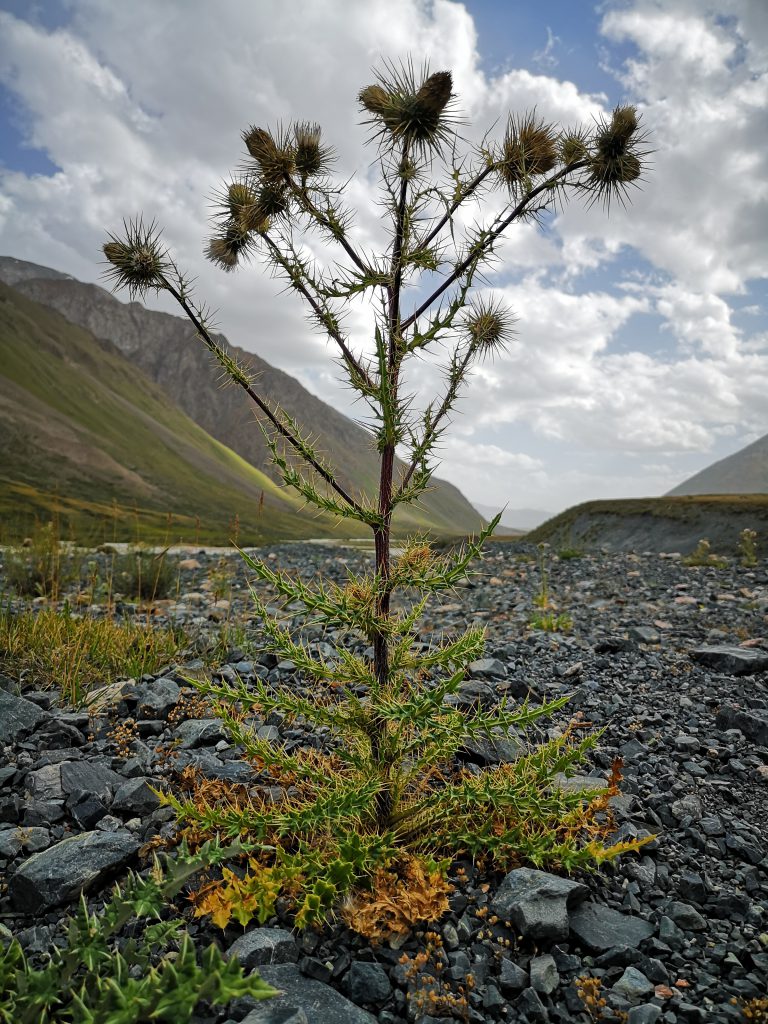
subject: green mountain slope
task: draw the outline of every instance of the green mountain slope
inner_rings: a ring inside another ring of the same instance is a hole
[[[670,496],[689,495],[741,494],[768,493],[768,434],[730,456],[716,462],[688,479],[669,492]]]
[[[122,303],[102,288],[77,281],[48,268],[7,257],[0,257],[0,279],[13,284],[14,288],[43,305],[55,309],[67,319],[113,345],[162,389],[174,403],[209,434],[275,480],[262,434],[254,422],[252,406],[238,388],[221,389],[218,372],[186,319],[148,310],[138,303]],[[261,395],[285,408],[317,442],[319,448],[338,469],[340,479],[351,491],[375,494],[378,478],[378,461],[369,432],[305,390],[293,377],[275,368],[255,354],[230,346],[233,355],[254,370]],[[401,531],[428,530],[440,534],[464,534],[478,531],[482,518],[456,487],[442,480],[434,480],[434,488],[424,496],[419,508],[399,509],[395,526]]]
[[[110,344],[97,341],[92,335],[0,283],[0,504],[5,534],[32,514],[49,515],[56,505],[78,533],[87,522],[94,526],[113,523],[116,537],[129,537],[134,529],[135,507],[147,535],[226,542],[238,527],[241,542],[334,535],[334,525],[329,519],[311,519],[299,511],[300,501],[211,436],[175,406],[162,391]]]

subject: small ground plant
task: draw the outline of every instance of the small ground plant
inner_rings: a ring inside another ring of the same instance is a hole
[[[723,568],[727,567],[727,560],[724,559],[712,552],[710,542],[703,538],[698,541],[696,548],[688,555],[682,558],[683,564],[692,567],[706,567]]]
[[[4,947],[0,940],[0,1024],[141,1024],[145,1022],[188,1023],[199,1004],[221,1006],[242,995],[261,1001],[278,993],[254,972],[246,976],[235,957],[227,961],[214,944],[204,951],[200,959],[180,920],[161,919],[164,903],[178,893],[191,876],[216,858],[216,848],[207,847],[191,858],[182,851],[164,874],[158,863],[146,879],[131,873],[122,889],[118,886],[100,913],[89,913],[84,896],[75,915],[69,919],[65,945],[54,945],[42,964],[34,967],[16,938]],[[134,919],[148,919],[138,937],[117,942],[122,927]]]
[[[529,626],[534,629],[550,632],[569,632],[573,626],[573,618],[565,612],[559,612],[551,595],[549,583],[551,568],[549,545],[540,542],[537,546],[537,557],[539,572],[539,589],[533,599],[533,603],[536,610],[529,618]]]
[[[385,252],[367,251],[356,239],[352,213],[332,175],[332,156],[318,125],[300,121],[275,129],[253,126],[243,132],[247,162],[218,195],[216,227],[206,255],[226,272],[252,257],[263,261],[303,300],[310,319],[335,346],[344,380],[366,407],[380,469],[377,493],[368,495],[348,484],[292,417],[266,400],[255,381],[213,334],[209,319],[154,227],[137,218],[103,246],[112,280],[133,296],[165,291],[177,301],[225,373],[253,402],[281,480],[318,509],[368,526],[375,545],[374,570],[336,580],[300,578],[262,560],[245,557],[252,573],[285,603],[285,616],[274,617],[255,593],[253,598],[271,649],[313,684],[311,698],[293,687],[202,680],[197,687],[218,702],[218,713],[264,779],[285,783],[280,797],[254,786],[247,802],[167,797],[182,821],[199,833],[241,838],[249,857],[237,870],[229,869],[204,894],[209,912],[267,920],[280,894],[292,901],[299,927],[321,920],[351,889],[373,885],[378,872],[412,871],[418,858],[425,874],[442,873],[458,851],[488,855],[499,866],[528,862],[564,868],[595,865],[639,844],[604,845],[608,830],[590,795],[552,785],[558,772],[570,773],[598,740],[566,728],[557,738],[532,746],[517,760],[470,773],[460,757],[465,744],[509,734],[562,711],[567,700],[462,708],[456,699],[468,664],[484,652],[484,630],[475,626],[424,648],[415,639],[424,607],[464,581],[498,519],[460,550],[438,553],[423,539],[411,540],[396,557],[391,546],[393,519],[401,505],[417,501],[430,484],[438,445],[471,369],[512,343],[515,318],[484,277],[510,227],[544,217],[575,196],[589,203],[623,201],[642,174],[645,152],[636,109],[625,105],[586,127],[559,130],[533,112],[510,118],[500,138],[461,152],[450,72],[419,73],[409,66],[387,66],[357,97],[377,152],[381,203],[391,234]],[[287,722],[299,719],[329,730],[329,747],[288,750],[258,735],[258,726],[273,712]],[[424,405],[413,371],[434,354],[444,362],[444,390]],[[351,337],[342,317],[351,306],[365,303],[374,323],[368,344]],[[298,627],[321,623],[335,643],[334,657],[320,657],[303,642]]]
[[[738,547],[742,567],[755,567],[757,564],[757,531],[746,528],[740,532]]]

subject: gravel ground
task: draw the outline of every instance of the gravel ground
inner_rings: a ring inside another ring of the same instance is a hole
[[[768,996],[768,567],[686,567],[677,557],[654,554],[606,554],[551,561],[549,584],[557,609],[573,617],[572,631],[554,634],[528,628],[541,581],[534,553],[519,544],[492,544],[474,581],[427,611],[421,640],[480,621],[489,631],[485,657],[471,666],[460,699],[489,703],[503,695],[545,697],[573,694],[567,710],[606,731],[584,774],[606,778],[617,755],[624,760],[623,795],[613,801],[620,837],[657,836],[643,851],[597,873],[562,881],[547,873],[520,869],[508,875],[463,864],[448,914],[433,928],[441,936],[430,952],[446,998],[429,1002],[423,980],[400,959],[425,949],[425,938],[416,934],[400,949],[373,947],[340,925],[301,935],[278,917],[262,928],[218,930],[200,920],[189,923],[196,943],[215,939],[286,992],[257,1008],[244,1000],[208,1021],[246,1021],[251,1024],[471,1021],[589,1021],[574,981],[585,975],[598,979],[605,1003],[601,1019],[640,1024],[746,1020],[738,1004]],[[246,630],[225,632],[231,645],[218,672],[303,686],[290,666],[261,651],[254,625],[247,622],[247,581],[239,562],[200,552],[181,561],[178,594],[157,606],[157,618],[182,622],[199,635],[198,649],[159,675],[116,685],[114,706],[97,715],[59,708],[53,691],[39,692],[20,665],[0,677],[0,837],[1,919],[32,954],[45,953],[84,884],[95,907],[117,873],[138,865],[137,850],[154,835],[170,832],[171,817],[147,787],[189,763],[211,776],[242,780],[247,769],[214,720],[194,718],[180,673],[199,666],[202,648],[238,620]],[[275,564],[310,576],[319,571],[339,579],[371,558],[363,551],[330,546],[294,544],[270,549]],[[306,730],[269,721],[270,734],[295,745],[322,742]],[[130,717],[138,723],[121,751],[116,745],[115,726]],[[307,634],[312,643],[332,643],[333,637]],[[226,597],[211,585],[227,578]],[[450,1001],[462,985],[469,998]],[[162,751],[177,748],[175,761]]]

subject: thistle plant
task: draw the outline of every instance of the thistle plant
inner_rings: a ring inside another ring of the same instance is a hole
[[[460,550],[438,554],[425,539],[411,539],[396,558],[392,551],[393,520],[399,507],[419,500],[431,483],[437,448],[472,368],[503,350],[513,340],[515,316],[483,281],[505,236],[520,222],[542,218],[574,197],[590,204],[625,201],[643,171],[646,153],[636,108],[624,105],[587,127],[560,131],[533,113],[510,118],[500,140],[465,147],[458,132],[451,73],[388,66],[357,96],[376,156],[390,240],[384,253],[368,252],[356,239],[354,217],[332,175],[333,157],[318,125],[300,121],[274,130],[254,125],[242,133],[247,159],[217,196],[215,230],[205,254],[226,273],[253,259],[262,261],[300,297],[310,320],[335,346],[342,377],[369,411],[369,430],[379,458],[379,491],[369,495],[347,483],[291,415],[264,398],[245,367],[236,362],[211,327],[210,319],[152,223],[135,218],[103,246],[112,281],[135,298],[153,290],[173,295],[228,378],[254,403],[280,479],[319,511],[369,527],[375,550],[373,569],[340,582],[300,578],[257,558],[245,557],[254,576],[285,602],[285,616],[274,618],[254,591],[269,648],[292,663],[313,688],[311,699],[293,688],[257,683],[197,682],[255,766],[291,792],[277,803],[234,795],[214,801],[167,797],[195,833],[237,837],[248,851],[248,862],[205,890],[197,904],[225,921],[234,906],[239,918],[267,920],[280,892],[294,899],[299,926],[321,918],[351,889],[370,883],[377,871],[412,871],[415,856],[432,872],[461,851],[493,857],[498,864],[549,863],[568,869],[609,859],[637,844],[606,846],[606,807],[595,794],[575,793],[553,783],[597,742],[568,728],[511,762],[468,772],[459,754],[470,744],[508,736],[561,711],[567,700],[464,708],[459,693],[467,665],[484,651],[484,630],[475,626],[425,647],[415,638],[426,604],[465,581],[498,517]],[[287,749],[258,736],[254,727],[272,712],[330,729],[329,749]],[[406,378],[409,367],[435,352],[445,360],[443,391],[421,408]],[[351,336],[342,319],[351,302],[368,301],[375,323],[368,343]],[[336,632],[334,658],[317,657],[296,627],[314,624]],[[312,258],[308,242],[335,250],[334,261]]]

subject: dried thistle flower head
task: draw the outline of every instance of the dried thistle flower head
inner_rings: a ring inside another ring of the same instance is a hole
[[[166,287],[164,276],[170,267],[167,251],[161,247],[158,229],[154,222],[145,225],[142,218],[124,222],[125,237],[121,239],[114,235],[109,235],[109,240],[103,247],[104,254],[110,265],[105,276],[113,281],[116,288],[126,287],[131,297],[142,296],[150,289],[161,290]]]
[[[452,93],[452,76],[450,71],[440,71],[428,75],[425,69],[423,82],[417,84],[413,67],[409,64],[396,68],[389,64],[379,82],[368,86],[359,92],[358,99],[363,109],[372,115],[370,122],[374,128],[374,135],[379,136],[384,144],[405,143],[413,150],[436,151],[451,135],[451,119],[449,109]]]
[[[492,354],[497,350],[504,349],[515,335],[514,326],[516,319],[513,314],[499,303],[487,300],[477,300],[468,308],[464,321],[464,328],[468,336],[470,346],[482,354]]]
[[[537,119],[534,113],[530,113],[517,120],[510,118],[497,163],[497,170],[508,186],[513,187],[524,178],[546,174],[557,165],[559,157],[557,139],[552,127]]]
[[[292,147],[283,139],[275,139],[269,131],[259,127],[251,126],[242,136],[249,154],[257,163],[261,177],[266,182],[275,184],[286,182],[295,169],[294,152]]]
[[[237,266],[239,258],[247,248],[249,240],[248,233],[237,222],[231,222],[227,227],[223,235],[212,238],[206,247],[205,254],[209,260],[228,272],[232,270]]]

